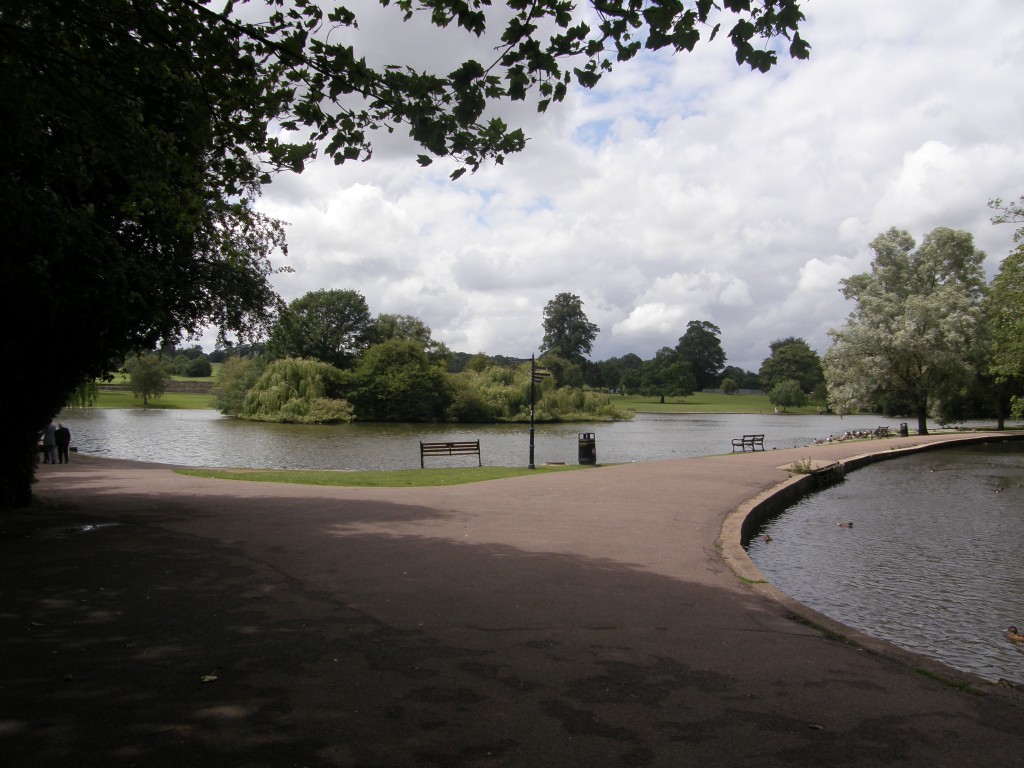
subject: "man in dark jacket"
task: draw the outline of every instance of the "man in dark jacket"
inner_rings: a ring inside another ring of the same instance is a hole
[[[69,463],[69,448],[71,439],[71,435],[70,431],[63,423],[59,423],[54,435],[56,444],[59,464]]]

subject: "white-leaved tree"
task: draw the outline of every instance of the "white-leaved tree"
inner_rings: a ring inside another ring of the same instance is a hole
[[[927,417],[937,402],[964,387],[974,374],[971,363],[981,321],[981,300],[984,289],[983,261],[986,255],[975,248],[971,233],[939,227],[927,235],[919,248],[907,232],[893,228],[875,238],[870,245],[874,254],[871,271],[840,280],[842,294],[856,304],[843,327],[828,331],[834,342],[822,360],[832,407],[839,412],[876,407],[884,401],[916,416],[919,434],[927,434]]]

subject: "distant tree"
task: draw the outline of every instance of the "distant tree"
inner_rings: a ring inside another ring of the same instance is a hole
[[[644,384],[642,383],[644,362],[639,356],[633,353],[630,353],[620,358],[622,370],[619,386],[624,393],[640,393]]]
[[[726,356],[719,339],[721,332],[717,326],[707,321],[690,321],[684,334],[679,340],[676,350],[689,365],[695,378],[697,390],[713,387],[719,383]]]
[[[208,357],[204,354],[194,359],[190,360],[184,371],[184,375],[189,377],[198,378],[208,377],[212,375],[212,364]]]
[[[418,422],[439,420],[443,418],[451,396],[443,367],[430,359],[418,342],[393,339],[369,348],[361,357],[351,376],[352,388],[350,395],[359,420],[389,422]]]
[[[541,375],[550,374],[556,388],[567,386],[581,388],[584,382],[584,366],[576,361],[571,361],[553,353],[546,353],[537,359],[536,364],[541,371]]]
[[[267,365],[264,357],[247,357],[231,356],[224,361],[219,369],[217,382],[213,388],[214,407],[223,414],[233,416],[242,416],[248,391],[254,387]]]
[[[167,361],[157,354],[148,354],[129,358],[125,364],[125,369],[129,375],[130,389],[135,397],[141,397],[144,405],[148,405],[149,398],[158,398],[165,393],[167,381],[170,377],[170,367]]]
[[[669,347],[662,347],[650,361],[646,361],[642,369],[641,393],[647,396],[657,396],[663,404],[666,397],[685,397],[696,391],[696,380],[689,363],[675,350]]]
[[[446,419],[464,423],[486,423],[495,421],[499,414],[500,408],[486,397],[481,387],[477,385],[477,378],[482,370],[467,369],[464,374],[451,374],[447,375],[450,400],[446,413]]]
[[[367,330],[367,338],[371,346],[391,340],[413,341],[421,345],[424,351],[434,362],[443,363],[448,366],[454,356],[444,343],[433,339],[431,329],[420,319],[412,315],[394,314],[379,314]]]
[[[961,389],[974,372],[971,363],[982,319],[981,298],[984,287],[982,265],[986,254],[975,248],[971,234],[940,227],[927,235],[919,248],[909,233],[893,228],[875,238],[870,245],[875,255],[869,271],[840,280],[844,296],[857,304],[843,328],[828,331],[834,342],[823,361],[832,409],[842,412],[852,408],[870,408],[887,398],[905,402],[917,418],[919,434],[927,434],[927,418],[935,402]]]
[[[770,342],[771,355],[763,361],[759,373],[759,377],[762,387],[769,391],[777,384],[786,380],[797,380],[805,393],[814,392],[817,387],[825,381],[820,357],[802,338],[788,337]]]
[[[779,382],[773,386],[768,395],[769,402],[777,408],[784,412],[790,407],[801,407],[806,401],[806,397],[801,385],[798,381],[791,379]]]
[[[992,346],[990,365],[991,372],[998,377],[1024,377],[1024,226],[1015,231],[1014,239],[1019,245],[1002,261],[998,272],[991,284],[986,303],[986,318]],[[999,199],[989,202],[993,206],[1000,205],[1002,213],[992,219],[995,223],[1024,222],[1024,196],[1019,203],[1004,207]]]
[[[979,363],[979,384],[983,400],[992,406],[1002,429],[1006,417],[1024,418],[1024,242],[1003,260],[983,301],[985,342],[983,359]],[[1018,230],[1017,239],[1022,239],[1022,230]]]
[[[721,388],[726,395],[733,395],[739,388],[738,383],[731,378],[727,377],[721,381]]]
[[[591,351],[593,343],[600,329],[589,321],[583,310],[583,304],[580,298],[574,294],[562,292],[546,304],[543,315],[544,336],[540,350],[542,354],[552,353],[572,362],[582,362]]]
[[[241,417],[249,420],[288,423],[320,424],[348,422],[353,419],[352,407],[344,398],[345,381],[344,373],[332,365],[318,360],[283,358],[269,364],[246,395]]]
[[[760,380],[758,374],[751,371],[746,371],[738,366],[726,366],[723,370],[721,376],[733,379],[738,385],[740,389],[756,390],[760,388]]]
[[[72,394],[65,405],[65,407],[74,408],[81,408],[90,407],[96,402],[99,391],[96,380],[90,380],[81,384]]]
[[[591,377],[586,381],[589,385],[595,388],[610,389],[618,389],[622,373],[622,366],[619,359],[614,357],[594,363],[591,369]]]
[[[484,370],[492,364],[491,358],[482,353],[478,353],[478,354],[471,356],[467,361],[464,367],[465,370],[480,372]]]
[[[370,341],[371,317],[365,298],[359,292],[352,290],[318,290],[306,294],[290,303],[281,313],[271,332],[268,348],[273,357],[313,358],[343,368],[349,367],[357,355],[367,347]]]

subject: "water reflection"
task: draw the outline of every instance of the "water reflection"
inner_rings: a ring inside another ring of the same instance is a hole
[[[805,498],[763,528],[773,541],[754,540],[749,549],[750,556],[772,583],[797,600],[845,624],[994,681],[1002,678],[1024,684],[1024,648],[1010,644],[1005,637],[1006,626],[1024,624],[1024,574],[1020,554],[1024,545],[1024,445],[1018,442],[967,449],[946,449],[875,464],[848,475],[844,483]],[[855,522],[852,530],[836,526],[843,519]]]

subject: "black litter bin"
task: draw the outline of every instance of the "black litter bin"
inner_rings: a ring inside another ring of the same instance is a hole
[[[908,423],[901,423],[900,426],[899,433],[901,437],[905,437],[909,436]]]
[[[596,464],[596,441],[594,433],[578,433],[578,459],[580,465],[591,465]]]

